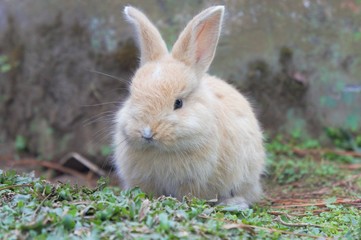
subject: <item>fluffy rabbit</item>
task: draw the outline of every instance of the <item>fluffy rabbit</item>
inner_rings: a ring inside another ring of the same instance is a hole
[[[224,10],[224,6],[215,6],[202,11],[190,21],[179,37],[169,54],[165,43],[157,29],[142,12],[132,7],[125,7],[124,14],[136,31],[141,52],[139,68],[132,79],[129,96],[115,116],[114,151],[114,159],[118,173],[126,188],[139,187],[144,191],[156,195],[171,195],[179,199],[188,194],[205,199],[218,199],[220,204],[235,204],[245,208],[260,198],[262,191],[260,183],[260,176],[264,167],[265,152],[263,146],[262,133],[249,102],[234,88],[225,82],[206,73],[213,59],[220,34]]]

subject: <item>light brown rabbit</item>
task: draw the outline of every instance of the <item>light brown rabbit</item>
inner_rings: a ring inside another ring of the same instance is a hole
[[[265,152],[263,146],[262,133],[249,102],[240,93],[227,83],[206,73],[213,59],[220,34],[224,10],[224,6],[215,6],[202,11],[190,21],[179,37],[170,54],[165,43],[157,29],[142,12],[132,7],[125,7],[124,12],[126,17],[136,30],[141,53],[140,66],[132,79],[129,96],[117,113],[115,118],[114,149],[115,153],[114,158],[118,173],[126,188],[139,187],[144,191],[156,195],[171,195],[179,199],[188,194],[205,199],[219,199],[220,204],[237,204],[244,209],[260,198],[262,191],[260,183],[260,176],[264,168]]]

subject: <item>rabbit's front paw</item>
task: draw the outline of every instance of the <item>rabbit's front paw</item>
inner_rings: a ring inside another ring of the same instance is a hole
[[[234,197],[226,199],[225,199],[218,204],[218,205],[225,206],[236,206],[241,209],[245,209],[249,208],[249,206],[245,199],[242,197],[237,196],[239,197]]]

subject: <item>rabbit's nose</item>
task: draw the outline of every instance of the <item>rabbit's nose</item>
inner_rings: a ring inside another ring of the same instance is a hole
[[[145,127],[142,131],[142,138],[143,138],[148,141],[151,141],[153,139],[153,135],[154,135],[150,127],[149,126]]]

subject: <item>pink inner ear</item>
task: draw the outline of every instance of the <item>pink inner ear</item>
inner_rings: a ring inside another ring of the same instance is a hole
[[[201,46],[204,44],[201,37],[202,37],[202,34],[206,27],[206,24],[203,24],[202,27],[198,33],[196,37],[196,45],[197,43],[196,50],[196,63],[200,62],[202,55],[203,57],[204,51],[204,46]]]
[[[198,72],[202,74],[207,71],[214,57],[215,51],[219,36],[221,19],[222,21],[223,8],[220,8],[221,12],[217,9],[210,12],[210,10],[206,10],[200,14],[195,17],[187,26],[181,34],[174,46],[172,50],[172,56],[176,59],[195,69]]]
[[[210,61],[213,60],[208,58],[212,58],[214,50],[215,45],[217,41],[218,36],[214,28],[218,26],[213,22],[216,21],[212,19],[212,20],[202,23],[199,30],[198,31],[195,41],[196,45],[195,56],[196,63],[202,62],[205,61]]]

